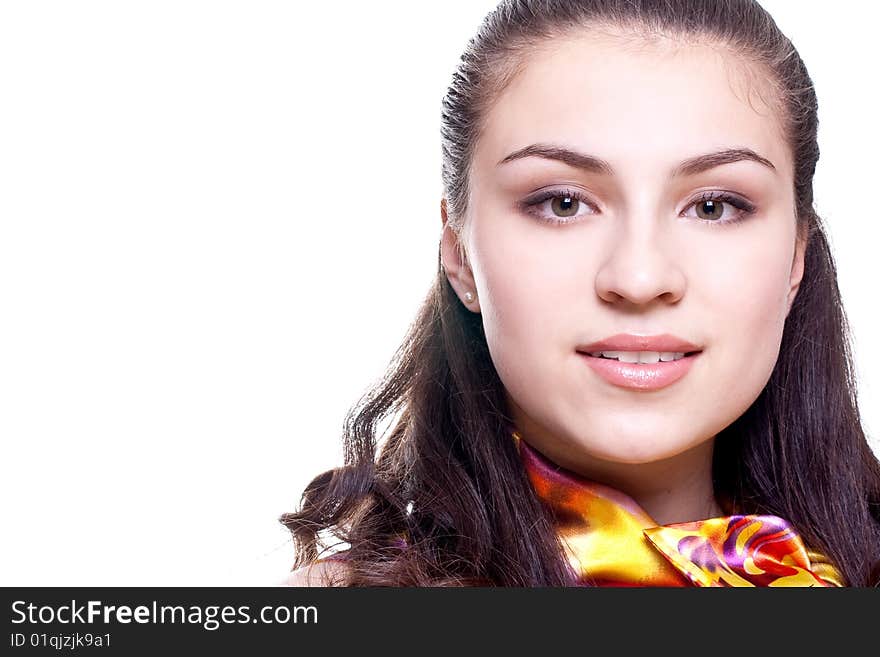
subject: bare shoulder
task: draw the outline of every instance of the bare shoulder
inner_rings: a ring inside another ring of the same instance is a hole
[[[283,586],[304,587],[319,587],[340,586],[344,580],[347,572],[347,567],[343,562],[337,559],[326,559],[304,566],[293,571],[278,584]]]

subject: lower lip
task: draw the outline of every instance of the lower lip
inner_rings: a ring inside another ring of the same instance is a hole
[[[578,352],[587,362],[589,366],[610,384],[630,389],[647,391],[661,389],[674,383],[686,375],[701,352],[674,361],[651,363],[626,363],[611,359],[590,356],[582,352]]]

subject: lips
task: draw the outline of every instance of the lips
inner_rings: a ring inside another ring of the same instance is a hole
[[[644,335],[621,333],[592,343],[576,346],[577,351],[586,354],[607,351],[642,351],[683,353],[688,356],[701,351],[701,347],[684,339],[672,334]]]
[[[690,370],[693,365],[700,357],[700,352],[686,356],[678,360],[653,363],[627,363],[611,359],[591,356],[585,353],[579,354],[590,368],[609,384],[619,387],[640,391],[650,391],[662,389],[673,384],[683,378]]]

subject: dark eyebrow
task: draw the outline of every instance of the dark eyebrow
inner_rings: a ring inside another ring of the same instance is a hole
[[[606,161],[597,157],[562,147],[546,144],[532,144],[514,152],[498,162],[498,166],[519,159],[530,157],[538,157],[562,162],[570,166],[589,172],[610,176],[615,174],[613,167]],[[767,159],[748,148],[738,148],[721,150],[693,157],[681,162],[672,172],[671,177],[692,176],[722,165],[745,160],[755,161],[775,171],[776,167]]]

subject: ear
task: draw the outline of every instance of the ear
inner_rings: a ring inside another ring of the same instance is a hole
[[[466,249],[459,232],[453,228],[448,220],[446,199],[442,198],[441,203],[442,232],[440,246],[440,257],[442,266],[450,283],[464,306],[473,312],[480,313],[480,307],[473,273],[468,261]],[[470,302],[466,296],[468,292],[472,297]]]
[[[806,236],[800,232],[796,241],[795,250],[790,276],[790,286],[788,294],[788,308],[786,317],[790,311],[799,289],[803,277],[805,264],[805,253],[808,241]]]

